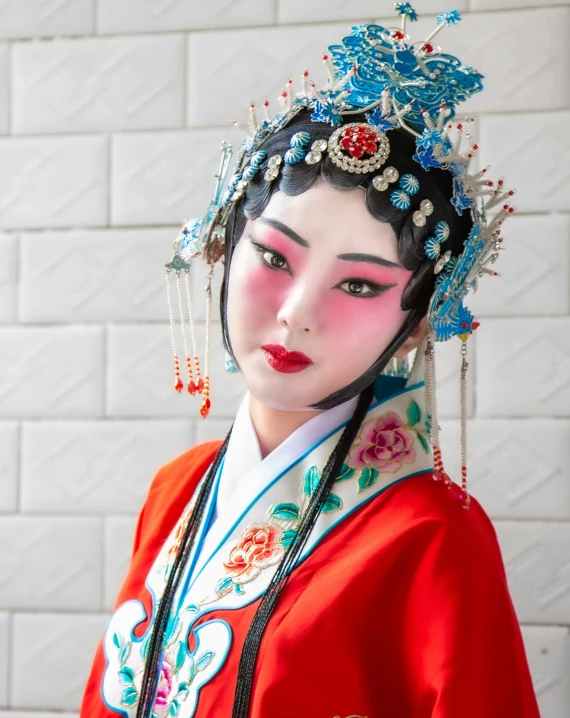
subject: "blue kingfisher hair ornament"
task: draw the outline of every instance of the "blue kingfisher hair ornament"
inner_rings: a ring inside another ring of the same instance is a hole
[[[470,211],[474,225],[460,255],[455,257],[444,247],[450,231],[445,222],[439,222],[425,244],[426,257],[434,262],[436,284],[428,312],[428,323],[436,340],[445,341],[456,335],[465,341],[477,325],[463,301],[468,292],[476,290],[479,277],[497,273],[490,268],[499,255],[501,223],[516,209],[509,204],[514,190],[506,191],[501,178],[496,184],[486,178],[487,168],[470,173],[470,164],[479,149],[464,126],[474,118],[457,115],[457,105],[483,89],[481,74],[434,44],[434,38],[444,28],[462,20],[459,11],[444,12],[437,16],[436,26],[426,39],[412,42],[406,31],[419,17],[409,2],[397,2],[394,7],[401,20],[397,28],[370,24],[356,25],[340,44],[331,45],[321,58],[328,78],[320,90],[304,70],[299,91],[295,93],[290,78],[280,96],[281,112],[271,118],[268,101],[263,101],[264,119],[258,122],[254,102],[250,103],[248,124],[232,121],[246,132],[230,178],[231,146],[223,142],[220,170],[216,176],[215,194],[203,218],[186,221],[174,244],[175,253],[186,262],[200,255],[212,265],[223,255],[226,222],[233,203],[240,199],[252,178],[261,170],[266,181],[273,182],[285,164],[321,162],[325,152],[340,168],[353,173],[376,172],[389,158],[390,131],[400,127],[415,137],[416,151],[412,158],[427,172],[433,167],[451,172],[453,191],[451,202],[457,214]],[[329,139],[312,142],[307,132],[293,134],[286,154],[268,157],[262,143],[305,109],[310,111],[312,121],[337,127]],[[420,184],[414,174],[407,173],[390,191],[391,204],[405,212]],[[373,186],[382,192],[399,179],[396,167],[386,167],[382,175],[375,175]],[[424,226],[434,206],[426,199],[412,217],[415,225]],[[367,123],[347,123],[345,117],[364,113]]]

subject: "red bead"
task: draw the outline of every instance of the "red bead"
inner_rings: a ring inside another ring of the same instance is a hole
[[[204,382],[202,378],[200,376],[200,378],[197,385],[197,389],[199,393],[203,393],[202,392],[204,388]]]
[[[197,387],[194,381],[193,380],[189,382],[188,387],[188,391],[191,395],[195,395],[197,391]]]
[[[460,122],[457,126],[457,129],[462,129],[463,127],[463,126]]]
[[[175,386],[175,390],[180,393],[182,391],[183,387],[183,383],[179,377],[178,380]]]
[[[211,405],[211,404],[210,400],[206,398],[203,403],[200,409],[200,413],[203,418],[204,418],[208,415]]]
[[[480,325],[480,322],[476,321],[473,321],[471,326],[472,330],[476,330]]]

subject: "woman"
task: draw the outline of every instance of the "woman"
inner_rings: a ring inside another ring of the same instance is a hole
[[[396,3],[401,29],[361,26],[323,58],[330,78],[322,92],[309,86],[306,73],[297,99],[288,85],[283,113],[258,125],[251,113],[249,132],[224,198],[218,191],[204,220],[185,225],[169,268],[179,274],[201,252],[211,264],[225,254],[221,305],[225,344],[249,388],[226,441],[198,445],[158,471],[139,518],[131,566],[95,659],[84,697],[81,716],[227,716],[238,717],[333,716],[535,718],[539,714],[494,528],[481,506],[467,494],[464,433],[461,487],[450,480],[442,465],[435,405],[433,342],[460,336],[464,401],[467,337],[477,327],[462,298],[497,255],[499,226],[510,210],[508,202],[492,220],[484,213],[509,195],[468,170],[476,144],[463,151],[450,134],[455,103],[481,88],[480,76],[428,42],[409,45],[405,23],[418,17],[408,3]],[[209,411],[209,377],[194,374],[188,357],[189,392],[203,391],[202,416]],[[410,377],[402,368],[405,356],[418,349]],[[438,27],[458,22],[458,12],[440,15]],[[173,332],[177,390],[182,388]],[[218,190],[227,169],[226,147]]]

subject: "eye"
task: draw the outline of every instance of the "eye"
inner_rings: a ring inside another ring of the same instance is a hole
[[[260,256],[262,262],[268,267],[272,269],[288,269],[287,260],[279,253],[255,242],[251,242],[254,244],[256,253]]]
[[[283,256],[273,251],[265,250],[260,253],[264,262],[269,266],[273,268],[282,269],[287,263]]]
[[[371,298],[376,297],[393,287],[397,284],[380,285],[369,281],[366,282],[359,279],[348,279],[338,285],[341,288],[348,287],[342,290],[352,296]]]

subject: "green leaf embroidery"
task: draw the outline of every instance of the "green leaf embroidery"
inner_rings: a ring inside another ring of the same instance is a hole
[[[234,593],[238,595],[243,595],[245,594],[245,590],[243,589],[242,585],[238,583],[234,583]]]
[[[186,682],[181,682],[183,683],[180,683],[178,688],[177,699],[179,699],[180,704],[181,703],[185,701],[189,694],[188,685]]]
[[[189,671],[188,684],[192,683],[196,675],[196,671],[195,662],[193,656],[190,656],[189,667]]]
[[[339,475],[335,480],[335,482],[339,482],[347,480],[351,478],[354,474],[355,470],[348,465],[349,464],[344,463],[341,468]]]
[[[304,492],[309,498],[313,495],[319,483],[320,478],[317,466],[311,466],[306,472],[304,478],[304,484],[303,486]]]
[[[176,656],[174,671],[177,674],[183,666],[186,655],[186,645],[182,640],[179,644]]]
[[[340,497],[334,494],[330,493],[327,497],[323,506],[322,511],[324,513],[329,513],[338,510],[342,507],[342,501]]]
[[[407,410],[408,424],[411,427],[418,423],[421,419],[421,410],[419,406],[415,400],[411,400]]]
[[[358,480],[358,491],[359,493],[366,489],[374,484],[379,474],[379,470],[369,467],[367,467],[361,471],[361,474]]]
[[[123,667],[130,653],[131,647],[131,642],[126,642],[119,650],[118,655],[118,659],[121,666]]]
[[[199,607],[195,604],[190,604],[183,610],[186,611],[187,611],[191,613],[198,613],[199,611]]]
[[[218,592],[222,592],[231,587],[233,583],[233,579],[230,577],[226,577],[228,578],[221,579],[218,583],[215,590]]]
[[[113,641],[114,645],[118,648],[120,648],[120,644],[121,645],[119,637],[117,633],[114,633],[113,637]]]
[[[285,531],[281,539],[281,544],[286,548],[288,548],[292,543],[296,535],[296,531],[291,529],[286,531]]]
[[[208,651],[201,655],[198,659],[196,665],[196,670],[201,671],[208,667],[216,653],[212,651]]]
[[[134,677],[134,671],[129,667],[123,667],[118,673],[119,680],[121,684],[126,685],[131,685],[133,681]]]
[[[178,715],[179,710],[180,706],[176,698],[172,701],[172,702],[169,707],[169,714],[174,717]]]
[[[175,636],[179,627],[179,616],[171,613],[168,621],[164,639],[166,644],[170,643]]]
[[[418,431],[417,434],[419,440],[425,452],[428,453],[430,452],[430,447],[429,442],[426,436],[423,432]]]
[[[299,508],[296,504],[292,503],[282,503],[275,505],[271,512],[271,516],[279,519],[294,520],[298,520],[300,516],[300,512]]]
[[[138,695],[137,689],[133,686],[128,686],[123,692],[121,700],[121,704],[128,706],[132,706],[136,703]]]
[[[144,661],[147,657],[150,644],[150,635],[149,633],[146,639],[145,639],[141,649],[141,656]]]

